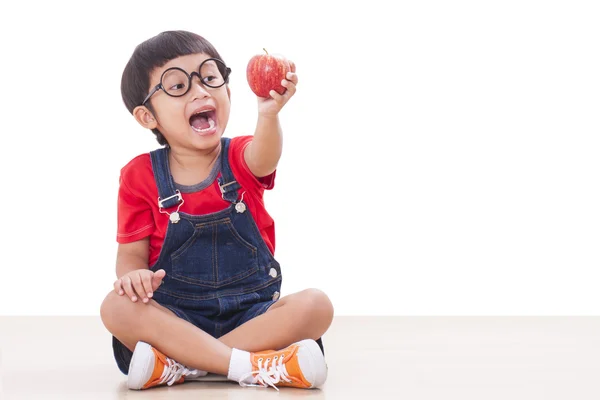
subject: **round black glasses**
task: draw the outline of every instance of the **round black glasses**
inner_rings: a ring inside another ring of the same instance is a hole
[[[151,97],[155,93],[159,90],[163,90],[168,95],[172,97],[180,97],[186,94],[190,90],[193,77],[198,76],[203,85],[210,88],[218,88],[229,82],[228,81],[231,69],[226,66],[223,61],[215,58],[210,58],[203,61],[200,65],[197,72],[188,73],[179,67],[173,67],[165,70],[161,76],[160,83],[152,89],[141,104],[144,105]]]

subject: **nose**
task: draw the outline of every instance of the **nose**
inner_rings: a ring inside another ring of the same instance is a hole
[[[192,94],[192,100],[199,98],[211,97],[207,89],[203,84],[198,73],[194,72],[191,76],[192,77],[190,85],[190,91]]]

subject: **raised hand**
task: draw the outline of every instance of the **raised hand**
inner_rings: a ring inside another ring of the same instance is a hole
[[[259,115],[270,117],[276,116],[283,107],[296,92],[296,86],[298,82],[298,78],[295,65],[292,61],[289,61],[291,70],[292,71],[287,73],[286,78],[282,80],[281,84],[286,88],[286,91],[281,95],[274,90],[269,91],[271,98],[265,98],[257,97],[258,101],[258,109]]]

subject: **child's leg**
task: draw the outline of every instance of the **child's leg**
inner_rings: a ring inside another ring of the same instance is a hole
[[[185,376],[195,375],[200,370],[223,375],[242,384],[259,384],[265,386],[288,386],[300,388],[313,388],[323,384],[327,376],[327,366],[317,344],[311,340],[304,340],[292,343],[294,337],[302,337],[304,334],[274,335],[274,339],[256,347],[262,350],[280,348],[276,351],[258,353],[232,348],[186,321],[180,318],[153,300],[149,303],[134,302],[111,291],[104,301],[101,308],[102,319],[107,329],[130,349],[137,343],[129,371],[128,387],[132,389],[143,389],[165,384],[181,383]],[[322,297],[321,292],[309,291],[304,295],[292,297],[267,313],[272,316],[251,325],[242,332],[253,334],[262,327],[263,336],[268,327],[273,330],[297,329],[298,326],[290,324],[291,319],[285,318],[284,322],[274,319],[285,315],[274,312],[285,308],[289,312],[304,312],[297,304],[301,300],[310,301]],[[318,332],[326,330],[331,320],[330,318],[326,328],[310,329],[301,332]],[[277,345],[278,341],[287,341],[283,346]]]
[[[112,291],[104,301],[101,307],[101,317],[106,328],[126,346],[132,351],[138,341],[147,342],[163,353],[189,367],[227,376],[232,349],[228,346],[186,321],[176,316],[169,310],[161,306],[153,300],[147,304],[140,302],[133,303],[127,296],[120,296]]]
[[[316,289],[309,289],[283,297],[272,305],[267,312],[248,321],[219,339],[224,344],[230,347],[252,352],[270,349],[277,350],[304,339],[318,339],[324,334],[331,324],[333,317],[333,306],[326,294]]]

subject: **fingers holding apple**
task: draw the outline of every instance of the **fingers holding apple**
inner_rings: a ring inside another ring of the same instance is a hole
[[[291,64],[292,71],[287,73],[286,78],[287,79],[282,80],[281,85],[286,88],[286,92],[284,94],[288,99],[292,96],[293,96],[296,91],[296,86],[298,83],[298,77],[296,73],[295,72],[295,65],[290,60],[290,66]]]
[[[298,77],[294,70],[290,72],[288,72],[286,76],[286,80],[290,81],[295,85],[297,85],[298,81]]]
[[[247,78],[250,88],[258,96],[259,113],[263,115],[276,115],[295,93],[298,80],[295,63],[280,55],[270,55],[265,51],[266,54],[257,55],[251,58],[247,67]]]
[[[287,89],[281,94],[275,90],[271,90],[269,94],[275,99],[284,98],[288,99],[293,96],[296,91],[296,85],[298,80],[296,74],[289,72],[286,77],[286,79],[281,80],[281,86]],[[277,98],[273,96],[273,91],[278,96]]]
[[[276,115],[296,92],[296,84],[293,82],[298,80],[294,73],[294,76],[288,75],[289,79],[283,79],[281,82],[281,86],[286,89],[282,95],[277,90],[270,90],[269,93],[270,98],[257,97],[259,105],[259,113],[265,115]]]

